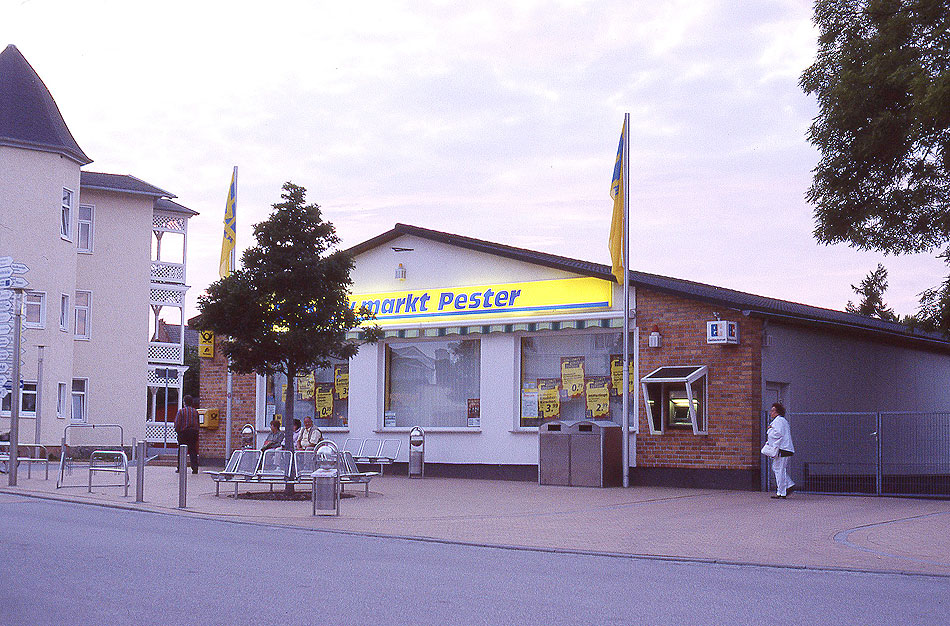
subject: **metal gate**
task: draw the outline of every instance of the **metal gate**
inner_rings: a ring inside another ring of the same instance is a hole
[[[950,496],[950,412],[885,412],[851,413],[829,412],[825,413],[796,413],[788,415],[795,447],[790,474],[798,490],[819,493],[889,495],[921,495]],[[768,470],[766,489],[774,484],[774,477]],[[769,420],[766,416],[763,429],[763,438]]]

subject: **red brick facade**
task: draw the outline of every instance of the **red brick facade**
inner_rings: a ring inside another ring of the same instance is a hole
[[[202,458],[220,460],[225,458],[227,384],[226,379],[226,363],[219,342],[216,342],[214,358],[201,360],[199,407],[203,409],[219,409],[219,426],[216,430],[202,429],[199,440],[199,452]],[[233,374],[232,379],[232,422],[231,449],[241,448],[240,430],[246,424],[255,425],[256,403],[256,376]]]
[[[759,470],[759,454],[761,387],[761,355],[762,321],[743,316],[741,312],[644,289],[637,288],[637,323],[641,330],[640,345],[640,375],[644,376],[661,366],[704,365],[708,367],[708,435],[694,435],[690,429],[667,429],[663,435],[651,435],[646,413],[641,400],[640,417],[640,433],[637,438],[637,467],[733,470]],[[740,345],[711,345],[706,343],[706,322],[716,319],[717,312],[721,319],[738,322]],[[662,347],[653,349],[648,346],[649,333],[655,325],[662,336]]]

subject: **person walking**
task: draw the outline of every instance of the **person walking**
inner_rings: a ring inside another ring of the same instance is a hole
[[[179,444],[187,446],[187,450],[190,458],[190,463],[193,475],[198,473],[198,451],[199,429],[199,416],[197,411],[194,407],[194,398],[187,394],[184,398],[184,405],[177,413],[174,422]]]
[[[795,485],[789,475],[789,469],[791,458],[794,453],[794,447],[789,423],[785,417],[785,407],[780,403],[774,403],[770,409],[769,415],[771,419],[767,433],[767,440],[766,447],[772,446],[776,452],[771,457],[772,470],[775,476],[777,489],[773,499],[786,499],[788,491]]]

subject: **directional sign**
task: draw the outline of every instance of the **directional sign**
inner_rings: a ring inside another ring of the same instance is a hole
[[[0,257],[0,266],[7,266],[12,265],[13,261],[12,257],[6,256],[4,257]]]
[[[8,360],[11,358],[12,354],[10,350],[6,348],[0,348],[0,363]]]
[[[11,335],[7,334],[0,334],[0,348],[4,348],[11,345],[13,343],[13,339]]]
[[[0,310],[0,323],[5,323],[9,322],[14,318],[9,311]]]
[[[13,326],[9,324],[1,323],[0,324],[0,335],[11,333],[13,329]]]
[[[5,361],[0,361],[0,373],[5,374],[11,371],[11,364]]]
[[[24,288],[28,286],[29,282],[25,279],[19,276],[13,276],[8,278],[0,278],[0,289],[9,289]]]

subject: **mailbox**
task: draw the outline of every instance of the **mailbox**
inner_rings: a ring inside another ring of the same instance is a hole
[[[218,428],[219,416],[219,409],[215,408],[209,409],[198,409],[199,419],[199,426],[206,429],[213,430]]]

